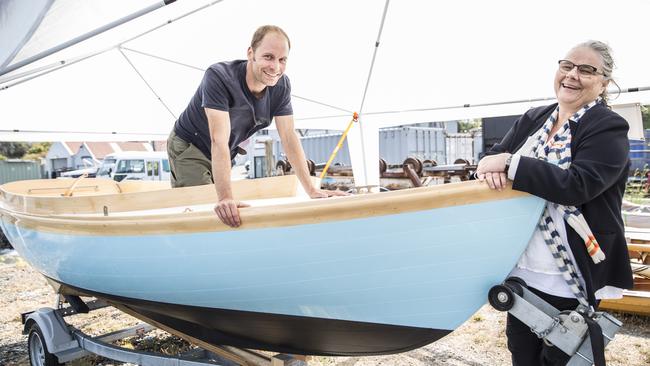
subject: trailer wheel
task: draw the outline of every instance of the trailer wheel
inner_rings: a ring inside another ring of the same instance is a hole
[[[386,172],[388,165],[386,161],[382,158],[380,158],[379,161],[379,167],[380,175]]]
[[[283,175],[290,172],[291,168],[291,167],[290,163],[286,160],[278,160],[276,164],[276,170],[280,171],[282,174]]]
[[[410,165],[417,175],[419,175],[422,173],[423,165],[421,161],[417,158],[411,157],[409,157],[404,160],[403,165],[403,166]]]
[[[434,167],[438,165],[436,161],[432,159],[427,159],[422,162],[424,168],[425,167]]]
[[[469,167],[470,163],[467,159],[459,158],[454,161],[454,164],[462,164]]]
[[[527,284],[524,280],[519,277],[518,277],[512,276],[514,277],[509,277],[504,283],[504,285],[510,288],[515,293],[520,296],[523,296],[523,288],[528,288]]]
[[[34,323],[30,329],[28,339],[28,351],[31,366],[57,366],[61,365],[55,355],[49,352],[41,330],[37,323]]]
[[[507,311],[511,309],[514,303],[514,294],[512,290],[508,287],[503,285],[496,285],[489,290],[488,297],[489,302],[496,310],[501,311]]]

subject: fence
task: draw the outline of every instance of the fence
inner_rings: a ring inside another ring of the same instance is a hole
[[[21,180],[35,179],[39,179],[43,177],[43,171],[39,162],[27,160],[12,160],[0,160],[0,184]]]

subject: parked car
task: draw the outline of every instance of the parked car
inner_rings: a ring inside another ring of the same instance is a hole
[[[111,178],[116,181],[131,180],[170,180],[170,169],[168,157],[166,152],[161,152],[126,151],[107,155],[104,160],[97,173],[97,178]]]
[[[81,169],[66,171],[60,173],[59,178],[77,178],[83,175],[83,174],[87,174],[87,177],[91,177],[89,178],[95,177],[98,170],[98,167],[88,167],[90,168],[85,168]]]

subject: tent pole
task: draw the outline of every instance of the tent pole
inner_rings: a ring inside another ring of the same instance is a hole
[[[386,0],[377,37],[368,75],[361,103],[359,110],[359,115],[363,115],[363,108],[368,90],[377,54],[378,49],[380,42],[381,36],[387,13],[390,0]],[[355,185],[364,185],[368,185],[368,174],[367,165],[365,162],[365,145],[363,131],[363,123],[359,123],[359,128],[361,143],[361,151],[363,159],[364,183],[362,184],[358,184],[355,180]]]
[[[0,71],[0,76],[8,73],[46,57],[71,46],[109,30],[160,8],[176,1],[177,0],[165,0],[151,5],[136,12],[102,26],[84,34],[46,50],[39,53],[14,64]]]
[[[556,97],[541,97],[539,98],[533,98],[516,100],[484,103],[471,104],[469,103],[460,105],[433,107],[412,109],[369,112],[364,114],[368,115],[394,114],[412,112],[419,112],[441,110],[483,107],[503,105],[525,103],[557,100]],[[608,94],[612,95],[621,94],[633,93],[637,92],[650,91],[650,86],[646,86],[642,87],[637,87],[621,89],[612,89],[608,90]],[[308,117],[303,119],[309,119]]]

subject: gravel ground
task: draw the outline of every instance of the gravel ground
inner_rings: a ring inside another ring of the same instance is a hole
[[[406,353],[373,357],[315,357],[308,363],[312,366],[333,366],[406,365],[463,366],[510,365],[504,330],[506,316],[486,305],[454,332],[437,342]],[[22,335],[21,313],[53,305],[55,298],[53,291],[42,277],[12,251],[0,252],[0,358],[0,365],[29,365],[26,347],[26,336]],[[615,314],[625,325],[605,351],[608,365],[633,366],[650,365],[650,318],[621,314]],[[96,335],[120,329],[137,324],[137,320],[114,309],[100,309],[90,314],[77,315],[66,320],[87,333]],[[154,336],[125,341],[122,346],[174,354],[185,351],[192,346],[162,331],[155,331]],[[67,364],[78,366],[107,366],[123,364],[97,357],[87,357]]]

